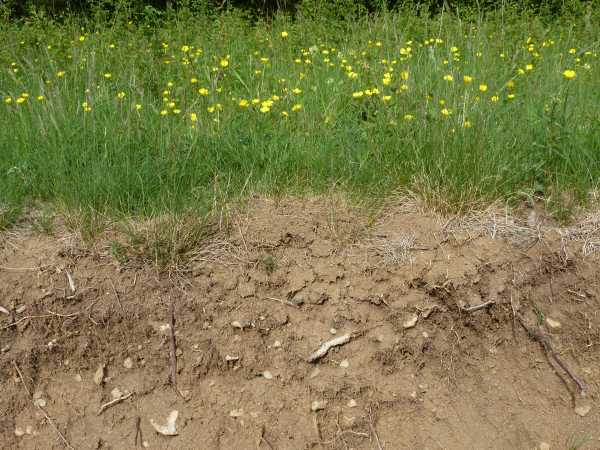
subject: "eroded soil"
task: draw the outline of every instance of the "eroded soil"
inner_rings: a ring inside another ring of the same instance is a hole
[[[592,234],[584,235],[525,217],[515,222],[482,216],[478,221],[447,220],[403,204],[387,208],[372,222],[357,212],[324,200],[259,200],[232,219],[228,232],[208,240],[189,265],[169,274],[147,265],[120,261],[111,254],[111,236],[90,249],[75,236],[50,236],[25,230],[5,232],[0,241],[0,303],[10,314],[0,314],[0,440],[2,448],[35,449],[66,448],[58,433],[75,449],[135,449],[136,423],[149,449],[471,449],[600,448],[600,315],[600,273]],[[586,383],[587,397],[582,399],[575,384],[520,325],[517,316],[549,337],[556,354]],[[170,384],[170,302],[174,305],[177,354],[177,393]],[[348,333],[353,337],[312,365],[305,360],[324,341]],[[177,436],[157,435],[149,420],[164,423],[171,410],[178,410]],[[133,395],[98,414],[100,406],[128,392]],[[494,302],[472,313],[462,309]],[[102,364],[106,370],[94,380]],[[72,292],[67,272],[76,288]]]

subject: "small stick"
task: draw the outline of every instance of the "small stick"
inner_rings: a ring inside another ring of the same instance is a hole
[[[469,307],[461,307],[462,311],[470,313],[483,309],[496,303],[493,301],[487,301],[487,302],[477,305]]]
[[[258,447],[259,446],[260,448],[260,443],[264,442],[269,448],[269,449],[274,450],[274,448],[268,440],[266,439],[265,435],[266,431],[264,423],[261,428],[261,433],[259,443]]]
[[[270,297],[264,297],[265,300],[275,301],[284,305],[290,306],[295,308],[299,308],[299,306],[289,301],[283,300],[278,298]]]
[[[378,450],[383,450],[380,440],[374,425],[374,422],[372,414],[372,410],[373,409],[369,408],[369,414],[368,412],[369,418],[369,427],[373,436],[375,439],[377,446]]]
[[[548,357],[556,362],[572,380],[577,386],[581,397],[585,398],[587,394],[587,389],[585,384],[566,364],[556,353],[551,345],[549,337],[541,331],[531,329],[525,322],[523,318],[519,315],[517,318],[522,326],[533,339],[541,344]]]
[[[352,334],[346,334],[325,342],[314,352],[307,358],[307,362],[312,363],[320,359],[325,356],[332,347],[339,346],[343,345],[351,341]]]
[[[12,267],[0,266],[0,270],[11,271],[32,271],[41,270],[50,266],[46,265],[43,265],[45,266],[31,267],[20,267],[16,268]]]
[[[170,338],[171,344],[170,353],[171,374],[170,379],[172,385],[177,392],[177,357],[176,352],[177,348],[175,330],[175,319],[174,302],[171,298],[170,313]]]
[[[135,426],[136,432],[134,442],[134,446],[137,446],[139,441],[139,445],[143,447],[143,439],[141,427],[141,418],[140,416],[136,416],[135,421]]]
[[[112,279],[109,279],[110,282],[113,290],[113,292],[119,305],[121,310],[123,310],[123,308],[118,291],[117,291],[113,281]]]
[[[76,289],[76,286],[73,277],[68,270],[65,270],[65,273],[68,281],[69,287],[72,293],[75,293]]]
[[[36,403],[32,401],[35,407],[37,407],[51,426],[52,426],[66,447],[70,450],[75,450],[73,448],[65,437],[60,431],[54,422],[49,416],[43,408],[43,407]],[[24,378],[20,369],[15,361],[12,362],[19,376],[21,383],[24,387],[27,393],[29,398],[33,398],[32,397],[31,393],[25,382]]]
[[[53,317],[53,315],[52,314],[48,314],[46,315],[41,315],[25,316],[18,320],[13,322],[8,325],[3,327],[4,328],[0,328],[0,330],[5,330],[14,327],[20,323],[26,320],[31,319],[44,318]]]
[[[102,405],[101,406],[97,414],[97,415],[101,415],[104,411],[114,405],[123,401],[127,399],[133,395],[133,393],[129,393],[129,394],[119,397]]]

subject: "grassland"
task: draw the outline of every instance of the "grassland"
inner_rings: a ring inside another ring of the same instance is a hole
[[[598,22],[589,17],[546,24],[534,18],[503,15],[466,21],[448,15],[427,19],[404,13],[390,13],[348,22],[277,17],[271,22],[252,23],[232,13],[213,17],[174,17],[167,20],[138,22],[122,18],[100,24],[67,19],[59,24],[43,17],[0,26],[0,223],[11,222],[25,206],[40,205],[116,215],[152,215],[167,211],[204,214],[216,203],[253,194],[302,194],[338,190],[380,199],[400,188],[411,189],[439,208],[463,210],[499,199],[522,200],[540,197],[559,213],[585,202],[588,192],[597,188],[600,172],[600,41]]]

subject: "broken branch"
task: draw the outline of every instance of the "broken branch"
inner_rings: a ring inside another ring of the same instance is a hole
[[[314,352],[307,358],[307,362],[312,363],[320,359],[326,355],[330,349],[334,347],[343,345],[351,341],[352,334],[346,334],[325,342]]]
[[[518,320],[522,326],[530,336],[532,338],[536,341],[541,344],[548,357],[556,362],[578,387],[580,396],[585,399],[587,393],[587,389],[585,384],[566,364],[558,355],[554,350],[551,344],[549,337],[540,330],[535,330],[528,326],[520,315],[516,315]]]
[[[133,393],[128,393],[130,394],[122,395],[122,396],[112,400],[102,405],[101,406],[97,414],[97,415],[101,415],[104,411],[114,405],[123,401],[127,399],[133,395]]]
[[[467,307],[461,307],[462,311],[470,313],[483,309],[496,303],[493,301],[488,301],[486,302],[478,305]]]

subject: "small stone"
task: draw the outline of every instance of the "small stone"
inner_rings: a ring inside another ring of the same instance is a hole
[[[345,368],[344,369],[349,367],[349,361],[346,359],[345,359],[341,361],[339,365],[341,368]]]
[[[429,334],[427,332],[423,332],[422,334],[423,338],[427,339],[428,337],[429,339]]]
[[[418,320],[418,316],[417,315],[413,315],[403,322],[403,328],[407,329],[411,328],[415,326]]]
[[[16,427],[14,431],[15,436],[20,437],[22,437],[25,433],[25,432],[22,428],[18,427]]]
[[[357,406],[357,404],[356,400],[352,399],[350,399],[347,404],[347,405],[349,408],[353,408]]]
[[[550,444],[549,444],[545,442],[541,442],[538,447],[539,449],[540,450],[550,450],[551,448]]]
[[[105,370],[105,364],[100,364],[97,369],[95,373],[94,372],[93,380],[96,385],[100,385],[103,383]]]
[[[229,416],[235,418],[243,416],[244,412],[243,409],[235,409],[231,411],[230,410]]]
[[[410,397],[414,400],[418,399],[417,398],[417,393],[418,392],[415,391],[411,392]]]
[[[263,374],[262,374],[265,379],[269,380],[273,379],[273,376],[271,372],[269,371],[264,371]]]
[[[311,411],[315,412],[321,410],[325,409],[325,408],[327,404],[327,400],[316,400],[312,402],[311,407]]]
[[[590,412],[591,408],[591,406],[589,405],[580,405],[575,408],[575,413],[580,416],[583,417],[584,417]]]
[[[282,345],[280,341],[278,340],[277,340],[273,343],[272,347],[275,348],[280,348]]]
[[[39,407],[44,408],[46,405],[46,400],[42,398],[40,398],[35,400],[34,401],[34,405],[38,406]]]
[[[235,356],[226,355],[225,357],[225,361],[228,362],[234,362],[239,360],[239,357]]]
[[[33,430],[32,426],[28,425],[25,430],[26,434],[30,435],[33,434]]]
[[[132,369],[133,367],[133,361],[131,357],[129,357],[124,360],[123,365],[126,369]]]
[[[552,330],[557,330],[561,328],[561,324],[559,321],[546,317],[545,320],[547,327]]]
[[[241,330],[245,329],[244,328],[244,327],[240,321],[232,321],[231,324],[232,327],[237,328]]]
[[[3,346],[0,350],[1,353],[5,353],[9,351],[11,347],[10,344],[6,344],[8,345]]]
[[[144,448],[149,448],[150,445],[149,444],[147,441],[143,441],[142,445],[143,445]]]
[[[35,391],[33,395],[33,399],[36,400],[43,398],[43,392],[41,391]]]
[[[421,393],[425,393],[427,391],[428,387],[426,384],[419,384],[418,386]]]
[[[333,335],[337,334],[337,329],[334,328],[330,328],[329,332],[331,332],[329,333]]]
[[[137,347],[138,351],[141,351],[143,349],[142,345],[138,345]]]
[[[75,381],[77,382],[81,382],[82,380],[82,378],[80,374],[76,374],[74,377]]]
[[[176,351],[176,356],[179,357],[183,356],[183,350],[180,348],[179,347]]]
[[[122,391],[117,387],[116,386],[113,390],[112,388],[111,395],[113,399],[116,399],[122,397],[123,395]]]

